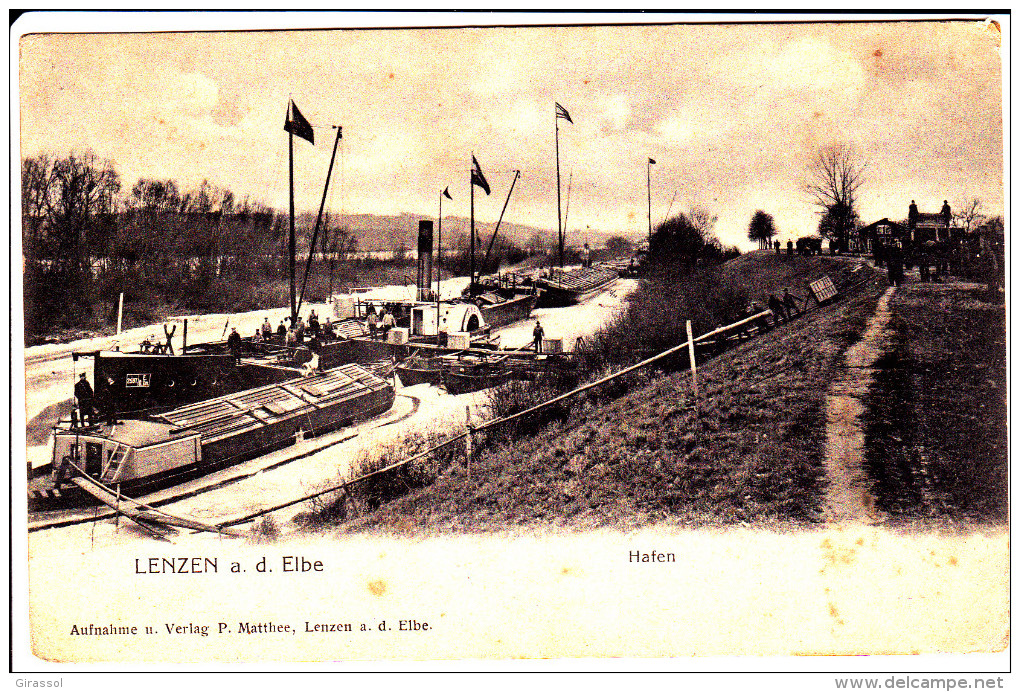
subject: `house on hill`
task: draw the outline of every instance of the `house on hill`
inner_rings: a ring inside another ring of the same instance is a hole
[[[891,245],[894,241],[907,242],[910,238],[910,229],[901,223],[896,222],[886,218],[880,220],[859,229],[859,247],[861,251],[866,252],[873,251],[876,241],[886,246]]]
[[[885,218],[863,227],[858,230],[859,245],[862,251],[872,250],[877,239],[887,245],[897,239],[902,245],[917,244],[929,241],[945,241],[963,239],[966,235],[965,228],[953,226],[953,218],[950,206],[946,200],[938,213],[919,212],[915,201],[912,200],[908,208],[907,222],[897,222]]]
[[[939,213],[931,213],[919,212],[916,204],[913,199],[908,209],[908,227],[911,233],[910,238],[911,242],[917,243],[929,241],[949,241],[953,235],[952,223],[953,219],[951,209],[948,201],[944,201],[943,206]]]

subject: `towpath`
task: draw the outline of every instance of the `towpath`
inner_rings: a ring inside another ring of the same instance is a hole
[[[864,432],[861,419],[864,411],[864,398],[874,381],[875,363],[885,350],[888,339],[888,323],[891,316],[889,301],[895,289],[891,286],[882,296],[862,338],[847,350],[839,374],[829,387],[826,398],[826,450],[825,463],[828,485],[824,508],[825,519],[832,523],[855,522],[877,523],[882,521],[869,489],[868,477],[863,468]]]

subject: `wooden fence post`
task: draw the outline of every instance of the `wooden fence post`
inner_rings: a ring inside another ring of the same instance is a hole
[[[470,479],[473,450],[473,427],[471,423],[470,405],[464,407],[465,408],[467,428],[467,433],[465,439],[466,465],[468,478],[469,476]]]
[[[688,340],[688,345],[690,365],[694,393],[697,398],[698,392],[697,370],[695,358],[695,352],[694,339],[692,331],[692,324],[691,320],[686,320],[686,328]]]

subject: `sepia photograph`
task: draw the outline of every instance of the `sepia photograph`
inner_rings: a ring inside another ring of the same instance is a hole
[[[11,29],[11,454],[12,668],[38,682],[83,672],[211,671],[326,664],[364,670],[596,670],[787,674],[793,689],[946,687],[1001,688],[1009,666],[1009,483],[1007,419],[1008,15],[367,13],[24,13]]]

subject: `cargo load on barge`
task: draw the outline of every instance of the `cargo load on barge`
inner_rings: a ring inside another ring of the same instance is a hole
[[[619,278],[619,272],[611,268],[594,267],[569,270],[555,268],[551,270],[549,276],[538,279],[535,283],[542,291],[539,304],[547,307],[572,305],[583,302],[612,287]]]

